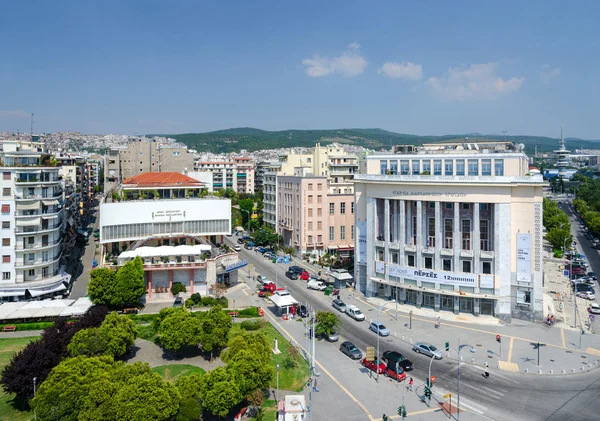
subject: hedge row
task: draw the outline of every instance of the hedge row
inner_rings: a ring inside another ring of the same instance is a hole
[[[35,322],[31,323],[8,323],[0,325],[0,331],[5,326],[16,326],[16,330],[18,331],[41,330],[45,329],[54,325],[54,322]]]

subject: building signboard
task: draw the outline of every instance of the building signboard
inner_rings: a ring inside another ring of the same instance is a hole
[[[367,260],[367,230],[365,221],[359,221],[357,224],[357,234],[356,236],[358,244],[358,264],[366,264]]]
[[[406,278],[428,282],[465,286],[473,287],[477,287],[477,275],[466,273],[458,273],[439,271],[424,269],[419,269],[411,267],[401,267],[403,266],[389,264],[387,267],[387,273],[391,276]]]
[[[384,274],[385,272],[385,266],[384,262],[376,261],[375,264],[375,269],[376,273],[379,273]]]
[[[480,288],[494,289],[494,276],[492,275],[481,275],[479,276],[480,280]]]
[[[530,253],[531,241],[531,235],[519,233],[517,236],[517,269],[516,280],[519,282],[531,282],[531,257]]]
[[[242,260],[235,263],[225,266],[225,272],[230,272],[234,270],[236,270],[240,268],[248,265],[248,263],[246,260]]]

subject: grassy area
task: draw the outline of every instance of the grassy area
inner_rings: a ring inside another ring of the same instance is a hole
[[[149,324],[138,324],[137,327],[138,333],[138,337],[146,340],[154,342],[158,335],[157,334],[152,327],[151,324],[147,323]]]
[[[174,382],[179,378],[195,373],[199,373],[203,374],[207,373],[201,368],[196,366],[185,364],[173,364],[171,365],[164,365],[155,367],[151,370],[157,373],[165,380]]]
[[[270,323],[266,323],[263,327],[257,331],[247,332],[250,334],[257,332],[262,332],[267,335],[270,344],[274,344],[274,340],[278,339],[278,347],[281,353],[277,355],[272,355],[271,364],[274,370],[279,363],[279,389],[283,390],[302,391],[309,378],[309,365],[299,352],[296,358],[296,367],[290,369],[286,368],[285,361],[288,356],[291,345]],[[234,324],[231,333],[232,335],[240,332],[241,328],[239,324]],[[276,379],[274,379],[270,387],[276,387]]]
[[[29,337],[25,338],[12,338],[0,339],[0,372],[9,363],[13,355],[27,345],[30,341],[38,339],[34,337]],[[33,414],[28,411],[17,411],[12,405],[12,396],[5,394],[0,387],[0,421],[18,421],[33,420]]]
[[[16,331],[40,330],[45,329],[54,325],[54,322],[37,322],[35,323],[12,323],[0,324],[0,329],[5,326],[16,326]]]
[[[264,412],[264,416],[263,421],[277,421],[277,404],[275,400],[266,400],[261,407],[262,408]]]

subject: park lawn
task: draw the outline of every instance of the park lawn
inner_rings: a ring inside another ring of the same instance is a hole
[[[174,364],[170,365],[164,365],[155,367],[151,370],[154,372],[160,374],[163,379],[168,381],[175,382],[178,378],[187,376],[195,373],[199,373],[203,375],[207,372],[201,368],[196,366],[185,364]]]
[[[26,337],[24,338],[4,338],[0,339],[0,371],[2,371],[9,362],[14,354],[26,346],[30,341],[39,339],[36,337]],[[26,421],[33,419],[33,414],[28,411],[19,411],[14,408],[11,403],[13,396],[6,394],[0,387],[0,421]]]
[[[263,421],[277,421],[277,402],[274,400],[266,400],[261,407],[262,408],[264,412],[264,416]]]
[[[158,336],[159,335],[155,332],[150,323],[147,323],[143,324],[138,324],[136,325],[138,334],[137,337],[143,339],[153,342],[155,341]]]
[[[254,331],[249,331],[248,335],[257,332],[262,332],[267,335],[270,345],[274,346],[274,340],[278,339],[278,347],[281,353],[277,355],[272,355],[271,364],[274,370],[279,363],[279,389],[301,392],[304,388],[309,378],[309,367],[308,362],[302,357],[300,349],[296,358],[297,367],[290,369],[285,368],[285,360],[288,355],[291,344],[277,330],[277,329],[267,321],[261,329]],[[235,334],[241,331],[240,323],[235,323],[230,334]],[[276,379],[274,378],[270,386],[276,388]]]

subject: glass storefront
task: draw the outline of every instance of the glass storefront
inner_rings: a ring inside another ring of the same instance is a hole
[[[440,306],[441,310],[452,311],[454,311],[454,298],[453,296],[441,295],[441,304]]]
[[[464,313],[468,313],[473,314],[474,312],[473,298],[461,297],[459,299],[459,312]]]
[[[494,316],[494,300],[486,299],[481,299],[480,302],[480,314],[483,315],[487,315]]]
[[[417,301],[417,292],[412,290],[407,290],[406,293],[406,303],[416,305]]]
[[[435,295],[431,293],[423,293],[423,307],[430,308],[434,308],[435,306]]]

